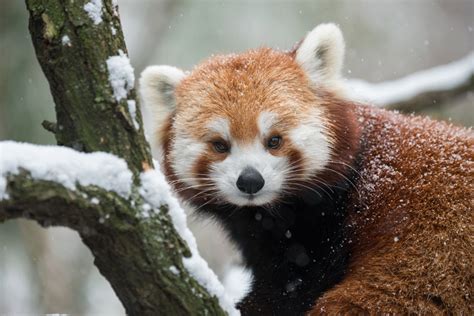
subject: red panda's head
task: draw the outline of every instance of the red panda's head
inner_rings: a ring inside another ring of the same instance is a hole
[[[354,120],[348,105],[336,97],[344,53],[344,42],[340,31],[334,24],[325,24],[317,27],[309,33],[295,51],[286,53],[264,48],[234,55],[212,57],[187,74],[176,68],[167,66],[150,66],[141,74],[140,89],[142,101],[151,109],[155,121],[156,143],[162,150],[161,163],[168,178],[187,199],[209,200],[241,206],[268,204],[301,190],[329,184],[345,171],[345,165],[351,162],[357,136]]]

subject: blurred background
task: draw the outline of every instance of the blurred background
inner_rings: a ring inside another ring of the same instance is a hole
[[[378,82],[400,78],[411,73],[460,59],[474,50],[474,0],[421,0],[417,1],[373,0],[266,1],[260,0],[192,1],[178,0],[118,0],[123,29],[136,76],[149,64],[169,64],[188,70],[211,54],[238,52],[261,46],[289,49],[317,24],[324,22],[334,22],[340,25],[345,37],[347,49],[344,73],[346,77]],[[99,273],[93,264],[93,258],[76,233],[64,228],[43,229],[31,221],[17,220],[0,224],[0,314],[21,314],[62,313],[94,315],[118,315],[126,313],[107,282]],[[27,27],[28,17],[23,0],[0,0],[0,140],[12,140],[43,144],[55,144],[54,137],[40,126],[43,119],[55,121],[54,106],[47,82],[36,60]],[[232,292],[237,274],[228,273],[239,263],[239,256],[213,223],[204,223],[190,216],[189,220],[198,240],[201,253]],[[474,122],[474,96],[471,92],[464,97],[456,99],[448,105],[425,113],[431,116],[471,127]]]

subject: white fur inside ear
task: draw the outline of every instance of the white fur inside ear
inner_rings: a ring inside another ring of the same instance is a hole
[[[171,111],[175,108],[176,104],[174,93],[176,87],[185,76],[183,71],[175,67],[162,65],[163,66],[148,66],[141,74],[139,85],[140,98],[144,105],[148,107],[153,113],[161,113],[165,112],[167,113]]]
[[[141,101],[152,117],[151,121],[152,134],[151,143],[152,147],[155,152],[160,152],[162,148],[158,148],[154,145],[159,145],[160,137],[160,133],[164,123],[169,116],[176,107],[175,90],[176,87],[185,76],[184,72],[177,68],[169,66],[148,66],[141,74],[139,84],[139,92]]]
[[[320,24],[311,31],[305,38],[296,52],[296,61],[301,65],[308,75],[313,83],[320,84],[328,84],[338,80],[342,70],[345,46],[342,34],[338,26],[334,24]]]

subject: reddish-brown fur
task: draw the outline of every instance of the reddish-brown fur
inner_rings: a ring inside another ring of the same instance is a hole
[[[352,204],[349,223],[353,231],[352,256],[348,272],[344,280],[318,300],[310,315],[383,314],[436,314],[473,315],[474,241],[474,225],[472,209],[474,193],[473,138],[472,131],[456,127],[449,124],[415,116],[406,116],[371,107],[359,106],[356,110],[363,130],[362,159],[359,167],[360,175],[356,185],[358,192],[352,193]]]
[[[304,71],[295,64],[292,58],[286,54],[267,49],[260,49],[239,55],[223,56],[217,56],[205,62],[197,68],[179,84],[176,90],[177,104],[178,110],[186,108],[184,121],[191,126],[197,137],[202,138],[207,136],[207,123],[217,117],[226,117],[230,122],[231,134],[234,140],[243,143],[253,141],[258,133],[257,120],[258,116],[261,112],[271,110],[286,118],[280,125],[286,130],[297,125],[299,115],[316,103],[316,98],[312,90],[303,84],[308,81]],[[293,111],[297,104],[299,113]]]
[[[344,279],[315,302],[311,315],[380,314],[444,314],[467,315],[473,313],[473,296],[474,228],[472,211],[474,175],[473,170],[473,131],[424,118],[402,115],[345,101],[323,87],[311,87],[304,72],[294,61],[294,53],[286,54],[266,49],[262,49],[230,57],[216,57],[202,64],[180,83],[176,90],[178,115],[173,115],[176,124],[188,124],[196,133],[196,138],[208,137],[205,126],[213,117],[224,116],[230,120],[232,137],[242,143],[253,141],[258,132],[256,118],[260,112],[270,109],[285,118],[278,133],[296,126],[301,117],[314,107],[319,108],[330,128],[333,151],[330,165],[314,179],[327,183],[334,183],[354,168],[358,170],[350,201],[348,225],[352,233],[351,256],[348,272]],[[163,140],[165,155],[165,172],[169,180],[176,181],[169,161],[170,141],[174,137],[171,118],[164,128]],[[195,174],[206,174],[209,163],[226,158],[221,154],[215,154],[211,147],[195,166]],[[274,154],[291,156],[293,162],[299,161],[301,156],[290,142],[286,142],[281,151]],[[200,191],[188,188],[180,193],[186,200]],[[353,165],[357,151],[361,158],[359,165]],[[183,189],[179,183],[174,182],[177,190]]]

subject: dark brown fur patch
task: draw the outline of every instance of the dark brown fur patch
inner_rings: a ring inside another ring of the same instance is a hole
[[[351,172],[360,146],[360,129],[354,111],[356,105],[351,102],[336,97],[334,94],[323,89],[315,90],[321,105],[325,110],[327,116],[327,120],[332,134],[333,144],[330,160],[324,171],[316,175],[317,179],[325,183],[332,184],[346,179]]]

